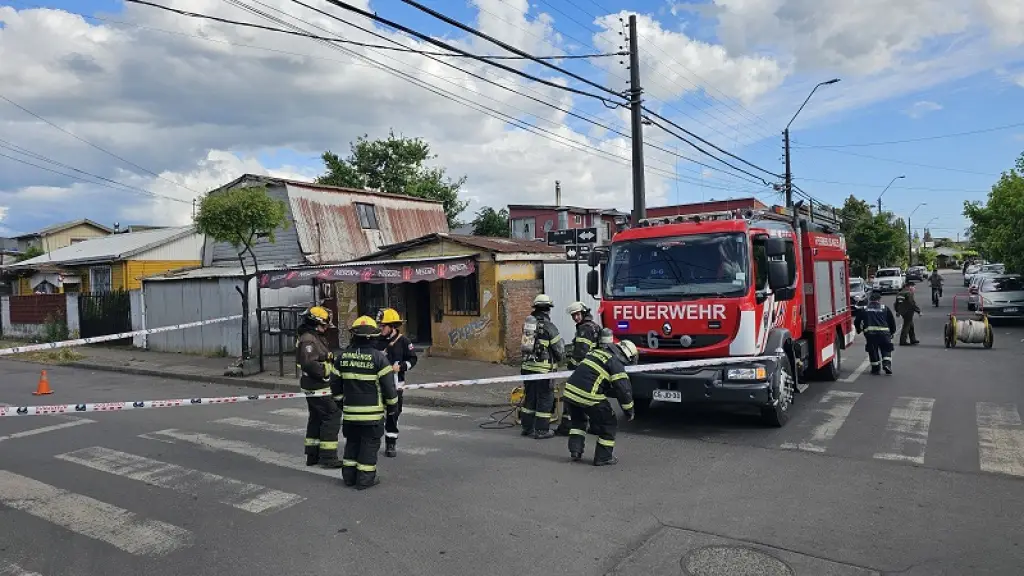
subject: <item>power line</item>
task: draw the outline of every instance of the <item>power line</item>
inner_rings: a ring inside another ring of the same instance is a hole
[[[962,169],[899,160],[878,157],[844,150],[840,150],[829,148],[805,148],[805,150],[816,150],[859,157],[878,161],[937,170],[967,174],[994,177],[998,177],[998,174],[986,173]]]
[[[794,177],[795,180],[827,184],[860,188],[883,188],[876,183],[854,183],[802,177]],[[980,193],[986,193],[989,191],[948,188],[913,187],[903,186],[898,186],[892,185],[892,189],[917,191],[938,192]]]
[[[767,186],[768,184],[764,179],[757,175],[737,167],[730,163],[717,157],[691,142],[684,137],[677,134],[655,121],[648,118],[647,121],[671,135],[683,141],[700,152],[713,158],[733,169],[757,179],[758,179]]]
[[[827,145],[800,145],[799,148],[823,148],[832,149],[856,147],[866,147],[892,145],[936,140],[974,135],[988,133],[1022,127],[1024,127],[1024,122],[962,132],[937,135],[908,139],[887,141],[845,144]]]
[[[32,116],[92,147],[155,177],[197,194],[200,193],[181,184],[168,179],[160,175],[106,149],[84,138],[77,135],[19,104],[2,94],[0,94],[0,99],[2,99]]]
[[[463,58],[467,57],[491,60],[520,60],[526,58],[521,56],[477,55],[466,55],[457,53],[428,51],[402,46],[388,46],[377,44],[367,43],[341,38],[321,36],[252,23],[228,19],[215,16],[178,9],[142,0],[124,0],[127,2],[156,8],[189,17],[214,21],[222,23],[285,34],[382,50],[388,50],[438,56]],[[559,60],[586,59],[621,56],[626,52],[616,52],[614,53],[605,53],[574,55],[536,56],[538,60]]]

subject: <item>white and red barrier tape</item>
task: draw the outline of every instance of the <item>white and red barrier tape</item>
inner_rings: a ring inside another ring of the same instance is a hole
[[[330,392],[307,395],[301,392],[289,392],[220,397],[112,402],[35,406],[0,406],[0,417],[11,416],[30,416],[93,412],[106,412],[141,409],[229,404],[265,400],[277,400],[303,398],[310,396],[328,396]],[[571,375],[573,371],[563,371],[544,374],[514,375],[486,378],[403,385],[401,390],[433,389],[490,384],[566,378]],[[696,368],[739,363],[772,361],[776,358],[772,356],[752,356],[748,357],[730,357],[627,366],[626,371],[631,373],[657,371],[684,368]],[[238,385],[245,385],[244,379]]]

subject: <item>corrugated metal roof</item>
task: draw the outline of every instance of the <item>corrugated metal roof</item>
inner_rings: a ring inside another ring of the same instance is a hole
[[[41,229],[35,232],[25,234],[14,237],[17,238],[26,238],[46,235],[55,233],[80,225],[85,224],[93,226],[112,234],[113,229],[88,219],[80,219],[78,220],[55,224]]]
[[[122,234],[114,234],[73,244],[50,252],[40,256],[7,266],[8,269],[18,269],[79,264],[120,260],[195,233],[193,226],[187,226]]]
[[[441,233],[432,233],[411,240],[382,247],[380,251],[358,258],[362,261],[380,257],[384,255],[398,253],[419,246],[443,239],[456,243],[489,252],[505,254],[517,253],[524,254],[564,254],[564,247],[558,246],[550,246],[541,241],[523,239],[490,237]]]

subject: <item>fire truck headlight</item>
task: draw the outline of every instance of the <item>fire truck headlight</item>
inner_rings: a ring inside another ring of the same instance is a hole
[[[758,367],[754,368],[744,368],[728,369],[725,377],[729,380],[765,380],[767,377],[766,369],[763,367]]]

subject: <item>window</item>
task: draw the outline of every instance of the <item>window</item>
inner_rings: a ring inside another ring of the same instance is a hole
[[[480,315],[478,274],[475,272],[467,276],[454,278],[445,281],[447,309],[446,313],[452,315]]]
[[[578,215],[574,215],[574,222],[576,225],[580,225],[583,223],[583,219],[582,215],[576,214]]]
[[[377,311],[388,306],[385,290],[387,285],[385,284],[379,284],[359,283],[357,286],[357,308],[359,315],[366,315],[372,317],[376,317]]]
[[[108,265],[103,267],[94,267],[89,269],[90,277],[90,292],[95,293],[110,292],[112,288],[111,270]]]
[[[359,220],[361,228],[366,229],[379,229],[375,212],[375,207],[373,204],[355,203],[356,210]]]

